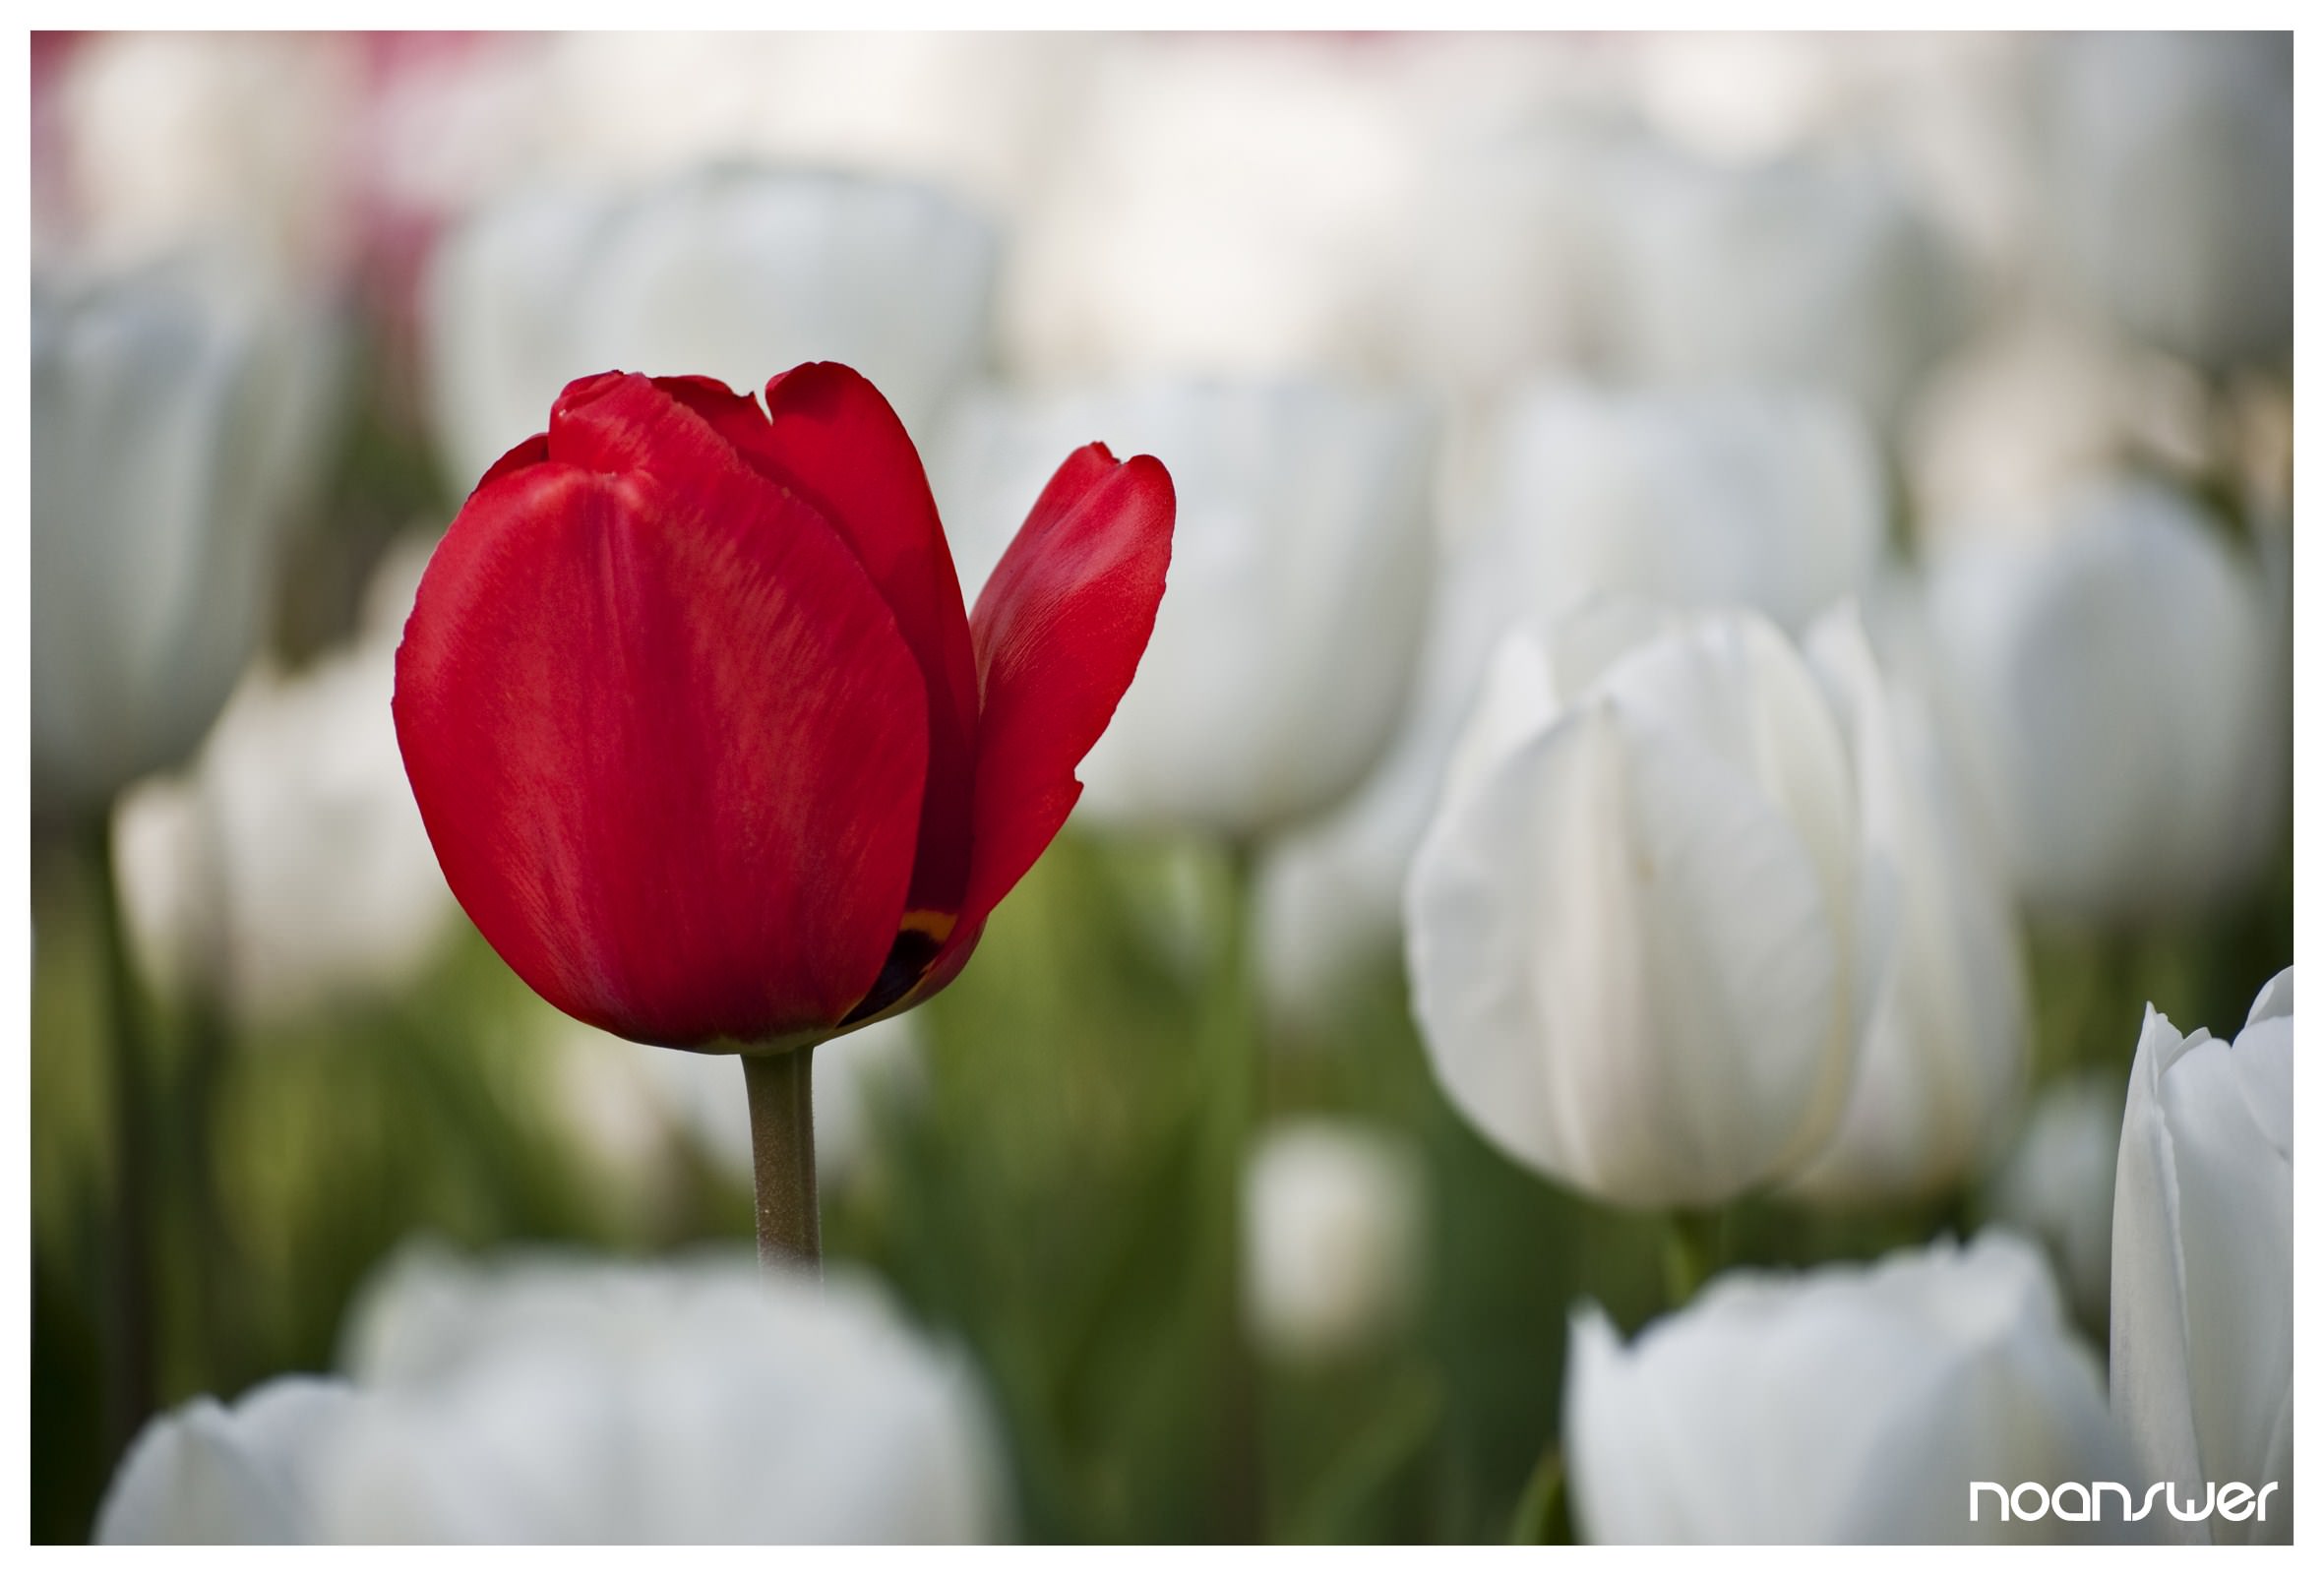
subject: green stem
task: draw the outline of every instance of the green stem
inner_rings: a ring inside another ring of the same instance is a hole
[[[108,1302],[104,1333],[108,1381],[106,1416],[108,1439],[116,1456],[154,1409],[156,1393],[153,1309],[151,1065],[118,901],[108,817],[99,816],[80,833],[96,933],[101,1028],[108,1056],[114,1171],[113,1219],[107,1242]]]
[[[221,1395],[240,1388],[244,1378],[239,1319],[233,1295],[242,1278],[238,1247],[225,1216],[214,1137],[230,1049],[230,1031],[222,1011],[214,1004],[197,1004],[189,1014],[182,1091],[173,1101],[182,1129],[179,1136],[180,1179],[189,1196],[198,1246],[194,1264],[197,1303],[205,1324],[206,1387]]]
[[[1688,1303],[1704,1283],[1721,1265],[1720,1216],[1714,1211],[1679,1209],[1671,1212],[1664,1237],[1663,1259],[1666,1302],[1674,1310]]]
[[[1252,1544],[1262,1536],[1264,1521],[1258,1368],[1245,1325],[1241,1196],[1243,1174],[1252,1145],[1264,1070],[1259,1040],[1259,1012],[1252,955],[1253,849],[1236,842],[1227,848],[1226,891],[1202,1029],[1203,1100],[1207,1130],[1210,1222],[1215,1255],[1216,1402],[1220,1428],[1218,1463],[1224,1540]]]
[[[752,1128],[759,1257],[766,1270],[808,1268],[821,1276],[821,1250],[812,1103],[812,1046],[786,1052],[742,1056]]]

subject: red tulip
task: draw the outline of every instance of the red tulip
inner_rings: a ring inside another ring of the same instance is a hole
[[[810,1044],[926,998],[958,974],[993,908],[1047,847],[1080,793],[1073,768],[1104,729],[1146,645],[1164,584],[1176,503],[1168,473],[1151,455],[1120,462],[1096,443],[1067,456],[968,615],[917,451],[881,394],[848,367],[819,362],[773,378],[761,403],[712,380],[609,373],[568,385],[540,435],[503,456],[470,495],[427,569],[398,655],[395,716],[409,780],[448,882],[488,941],[536,992],[571,1015],[631,1039],[685,1048],[761,1049]]]

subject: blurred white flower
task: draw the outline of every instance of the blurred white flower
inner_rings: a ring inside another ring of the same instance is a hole
[[[1420,191],[1399,364],[1426,383],[1470,394],[1489,394],[1545,366],[1573,363],[1591,351],[1603,288],[1595,176],[1615,134],[1578,112],[1494,132],[1437,152]]]
[[[2049,132],[2049,203],[2070,275],[2126,330],[2175,354],[2214,366],[2289,354],[2293,313],[2293,84],[2291,34],[2252,32],[2093,32],[2056,39]]]
[[[2113,1403],[2156,1479],[2170,1478],[2183,1501],[2204,1493],[2206,1483],[2284,1485],[2268,1517],[2170,1525],[2174,1535],[2194,1541],[2290,1543],[2293,1536],[2293,970],[2288,967],[2259,992],[2241,1032],[2229,1044],[2200,1029],[2185,1037],[2149,1004],[2132,1068],[2114,1187],[2110,1359]]]
[[[336,1379],[287,1375],[265,1382],[227,1409],[206,1395],[146,1425],[126,1453],[98,1510],[93,1541],[109,1545],[312,1544],[323,1538],[314,1510],[318,1449],[341,1428],[358,1400],[353,1389]]]
[[[2100,1364],[2065,1322],[2039,1252],[2006,1233],[1987,1232],[1965,1249],[1947,1242],[1893,1253],[1874,1265],[1828,1264],[1802,1275],[1734,1270],[1715,1279],[1688,1307],[1651,1323],[1625,1346],[1603,1312],[1592,1306],[1574,1316],[1568,1350],[1563,1434],[1578,1530],[1595,1542],[1856,1544],[2117,1539],[2140,1530],[2117,1523],[2003,1520],[1989,1494],[1975,1524],[1967,1506],[1970,1483],[2132,1482],[2130,1454],[2108,1413]]]
[[[117,879],[133,943],[148,978],[172,994],[211,993],[249,1020],[280,1020],[339,995],[391,992],[412,981],[434,957],[458,915],[409,789],[391,715],[395,647],[434,537],[416,535],[392,550],[375,575],[358,639],[290,677],[262,664],[245,678],[187,775],[140,783],[122,798],[115,818]]]
[[[1643,380],[1695,381],[1768,380],[1810,385],[1852,398],[1877,423],[1892,422],[1918,374],[1957,333],[1965,318],[1965,281],[1936,233],[1912,206],[1899,182],[1877,166],[1794,160],[1743,170],[1721,169],[1643,146],[1607,169],[1608,333],[1614,367]]]
[[[1437,1076],[1455,1108],[1513,1158],[1562,1182],[1619,1204],[1709,1204],[1798,1168],[1822,1146],[1841,1111],[1882,939],[1860,934],[1860,816],[1844,737],[1814,677],[1788,640],[1759,615],[1736,612],[1676,621],[1607,601],[1548,628],[1524,625],[1506,636],[1448,772],[1442,799],[1412,868],[1405,907],[1413,1005]]]
[[[548,185],[523,189],[473,216],[438,247],[423,290],[432,416],[447,467],[463,489],[510,448],[544,429],[552,400],[572,378],[612,369],[713,376],[746,393],[804,360],[841,360],[873,380],[913,432],[925,440],[946,400],[983,365],[997,239],[990,225],[933,188],[897,181],[717,167],[687,173],[629,196]]]
[[[1406,1141],[1376,1125],[1345,1119],[1315,1117],[1280,1121],[1262,1134],[1245,1172],[1242,1204],[1246,1309],[1255,1334],[1268,1351],[1289,1362],[1324,1362],[1359,1350],[1393,1329],[1413,1308],[1420,1270],[1423,1221],[1419,1163]]]
[[[211,725],[253,650],[270,608],[278,544],[317,466],[329,424],[335,353],[329,323],[216,257],[188,255],[127,275],[36,275],[32,285],[31,393],[31,758],[35,814],[76,819],[101,810],[126,782],[184,758]]]
[[[1927,586],[1926,620],[1944,718],[2024,900],[2042,909],[2103,919],[2168,918],[2232,894],[2249,879],[2281,830],[2290,726],[2288,604],[2255,567],[2188,504],[2154,484],[2122,482],[2090,489],[2062,503],[2046,522],[1939,529]]]
[[[225,1415],[208,1399],[149,1424],[107,1498],[98,1533],[105,1542],[299,1540],[326,1543],[914,1543],[987,1540],[1007,1530],[1000,1457],[979,1384],[960,1359],[930,1346],[868,1282],[768,1276],[739,1255],[639,1266],[543,1253],[467,1263],[424,1247],[399,1255],[358,1301],[342,1345],[351,1386],[276,1380]],[[236,1484],[233,1495],[208,1491],[214,1481]]]
[[[1061,456],[1085,442],[1102,440],[1120,455],[1150,452],[1168,465],[1178,498],[1169,588],[1138,671],[1105,734],[1081,764],[1085,811],[1101,820],[1258,837],[1311,815],[1348,792],[1379,757],[1403,704],[1429,594],[1431,548],[1429,500],[1436,423],[1415,399],[1302,383],[1256,385],[1155,382],[1099,393],[1011,401],[997,396],[963,408],[937,482],[961,580],[970,601]]]
[[[345,35],[248,31],[147,31],[92,33],[66,61],[58,105],[73,250],[119,267],[148,263],[191,245],[231,247],[252,263],[299,277],[345,263],[352,235],[347,170],[356,140],[359,63]]]
[[[2039,1094],[2012,1149],[1993,1180],[1988,1201],[1991,1218],[2020,1230],[2046,1247],[2077,1315],[2095,1330],[2106,1327],[2110,1295],[2113,1193],[2124,1102],[2120,1077],[2087,1073],[2049,1085]]]
[[[1097,39],[1062,33],[857,31],[742,33],[568,33],[544,41],[536,137],[546,168],[577,175],[660,176],[704,159],[743,157],[937,182],[1000,211],[1023,208],[1071,139],[1066,127]]]
[[[638,1045],[558,1015],[554,1059],[559,1103],[570,1126],[617,1181],[653,1188],[671,1159],[672,1141],[686,1142],[728,1180],[747,1188],[752,1179],[752,1141],[742,1074],[735,1058]],[[844,1190],[872,1160],[878,1107],[916,1100],[926,1082],[925,1051],[915,1019],[906,1015],[876,1022],[817,1049],[812,1069],[818,1183],[826,1194]]]
[[[1043,382],[1163,373],[1244,377],[1378,371],[1392,333],[1387,306],[1409,238],[1421,155],[1410,126],[1363,53],[1330,38],[1125,38],[1098,58],[1055,180],[1013,247],[1002,310],[1009,365]]]
[[[1279,1011],[1311,1016],[1357,967],[1394,953],[1406,873],[1436,801],[1443,767],[1498,635],[1517,619],[1560,614],[1594,591],[1627,591],[1679,606],[1752,605],[1792,628],[1870,581],[1885,532],[1886,506],[1872,434],[1845,403],[1824,396],[1772,390],[1616,392],[1551,379],[1531,385],[1504,405],[1484,436],[1468,526],[1436,589],[1412,701],[1385,761],[1343,808],[1288,839],[1267,861],[1259,915],[1268,986]]]
[[[2004,878],[1986,855],[1939,745],[1937,729],[1921,695],[1878,667],[1854,605],[1828,613],[1808,635],[1807,650],[1849,740],[1863,827],[1863,923],[1890,940],[1865,955],[1885,962],[1866,980],[1870,1010],[1840,1122],[1828,1145],[1789,1187],[1825,1203],[1921,1197],[1958,1181],[1990,1157],[2010,1127],[2026,1083],[2026,989],[2015,917]]]
[[[2015,314],[1931,371],[1905,434],[1904,447],[1920,527],[1926,537],[1947,530],[2039,518],[2079,488],[2134,459],[2158,460],[2181,473],[2199,473],[2210,463],[2210,415],[2201,382],[2186,364],[2083,331],[2062,316],[2037,311]]]

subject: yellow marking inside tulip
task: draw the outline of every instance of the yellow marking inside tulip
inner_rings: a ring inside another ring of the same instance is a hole
[[[940,944],[948,940],[956,925],[958,915],[930,910],[913,910],[904,913],[899,926],[900,931],[923,935]]]

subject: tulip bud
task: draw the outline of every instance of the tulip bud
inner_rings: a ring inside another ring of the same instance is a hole
[[[278,544],[313,474],[326,425],[332,340],[323,326],[271,303],[257,281],[212,259],[186,258],[116,278],[36,278],[31,303],[31,761],[35,813],[45,819],[88,816],[134,778],[183,759],[211,725],[255,647],[271,595]]]
[[[816,1044],[934,995],[964,967],[991,911],[1046,848],[1081,791],[1072,773],[1137,668],[1171,555],[1171,478],[1149,455],[1122,462],[1091,443],[1059,465],[968,616],[916,451],[891,406],[852,369],[819,362],[771,379],[764,405],[711,380],[605,373],[568,387],[542,434],[512,451],[478,483],[430,563],[397,655],[395,723],[413,793],[450,886],[490,943],[546,1000],[587,1023],[646,1044],[770,1054]]]
[[[1684,1309],[1652,1322],[1625,1346],[1604,1313],[1592,1306],[1574,1316],[1568,1350],[1563,1436],[1578,1529],[1601,1543],[1946,1543],[2119,1539],[2134,1531],[2119,1522],[2007,1518],[1988,1495],[1978,1521],[1970,1520],[1974,1482],[2049,1485],[2131,1481],[2129,1453],[2108,1413],[2099,1364],[2062,1318],[2047,1269],[2035,1249],[2005,1233],[1988,1232],[1965,1248],[1947,1242],[1893,1253],[1871,1266],[1832,1263],[1804,1274],[1732,1271],[1717,1278]]]
[[[901,1543],[982,1541],[1004,1531],[1005,1493],[989,1410],[969,1368],[908,1328],[875,1288],[838,1277],[828,1287],[720,1258],[664,1266],[599,1264],[548,1253],[470,1265],[426,1248],[401,1254],[361,1297],[342,1343],[352,1383],[277,1379],[224,1414],[208,1399],[149,1424],[108,1494],[97,1530],[101,1542],[285,1541],[328,1543]]]
[[[1258,836],[1309,816],[1346,794],[1376,759],[1402,707],[1430,582],[1429,490],[1435,426],[1416,401],[1315,385],[1149,384],[1109,393],[1013,403],[996,398],[970,406],[951,435],[948,498],[960,529],[963,583],[973,587],[1005,536],[1010,500],[1037,483],[1042,455],[1094,435],[1169,456],[1179,510],[1169,590],[1136,680],[1083,767],[1088,815],[1106,821]]]
[[[1843,402],[1774,390],[1614,392],[1562,381],[1542,381],[1510,399],[1487,432],[1474,517],[1436,589],[1411,705],[1387,757],[1345,807],[1291,837],[1268,861],[1261,901],[1261,940],[1278,1007],[1300,1014],[1331,999],[1354,968],[1395,951],[1405,875],[1437,799],[1445,758],[1471,708],[1496,636],[1516,619],[1560,614],[1591,592],[1623,591],[1685,607],[1748,604],[1793,628],[1869,580],[1885,528],[1878,455],[1870,433]]]
[[[1864,981],[1870,1010],[1841,1121],[1827,1146],[1789,1186],[1804,1197],[1833,1202],[1923,1196],[1956,1182],[1990,1155],[2014,1119],[2026,1074],[2025,988],[2014,914],[2001,876],[1984,856],[1939,747],[1934,724],[1917,693],[1880,671],[1852,606],[1827,615],[1808,636],[1808,655],[1827,688],[1851,749],[1863,826],[1864,923],[1887,939],[1859,954],[1878,965]]]
[[[1803,1165],[1829,1135],[1847,1090],[1869,961],[1861,951],[1858,806],[1842,736],[1812,675],[1783,636],[1755,614],[1719,614],[1682,623],[1604,602],[1546,631],[1524,626],[1507,638],[1455,757],[1436,818],[1414,863],[1405,906],[1414,1008],[1438,1078],[1456,1109],[1512,1157],[1565,1183],[1621,1204],[1648,1206],[1710,1204]]]
[[[625,198],[548,187],[525,189],[479,213],[440,245],[424,287],[431,411],[450,476],[462,489],[531,433],[566,383],[613,367],[706,374],[736,388],[752,388],[771,369],[817,359],[844,361],[878,384],[911,432],[926,437],[946,401],[982,363],[997,243],[990,226],[935,190],[912,183],[717,167],[681,175]]]
[[[2124,483],[2079,495],[2049,529],[1950,531],[1929,572],[1927,613],[1941,701],[2004,857],[2029,906],[2100,920],[2161,920],[2228,898],[2249,879],[2282,826],[2289,726],[2284,619],[2263,576],[2188,505],[2156,485]]]
[[[117,868],[126,917],[148,977],[174,993],[214,993],[246,1019],[281,1019],[342,994],[388,993],[409,982],[434,959],[456,913],[404,775],[391,712],[396,645],[432,540],[422,537],[391,554],[374,577],[372,602],[359,639],[293,676],[260,666],[244,680],[184,779],[146,781],[125,795],[116,818]]]
[[[2179,1536],[2215,1542],[2291,1542],[2293,1534],[2293,969],[2287,968],[2264,986],[2234,1041],[2220,1042],[2201,1029],[2184,1036],[2149,1005],[2133,1062],[2114,1185],[2110,1357],[2113,1403],[2155,1478],[2171,1480],[2183,1499],[2202,1495],[2208,1483],[2282,1484],[2285,1490],[2268,1519],[2213,1517],[2208,1523],[2171,1524]]]
[[[2114,1182],[2123,1112],[2123,1085],[2118,1075],[2089,1073],[2050,1085],[2036,1099],[2021,1133],[1995,1177],[1989,1196],[1989,1217],[2014,1227],[2045,1246],[2078,1317],[2093,1331],[2107,1328],[2110,1292]]]
[[[1002,317],[1009,362],[1048,382],[1163,374],[1254,378],[1372,372],[1384,356],[1390,295],[1401,276],[1419,169],[1417,142],[1394,100],[1349,64],[1349,53],[1305,37],[1128,39],[1090,64],[1079,121],[1058,147],[1047,194],[1015,241]]]
[[[1279,1123],[1262,1136],[1245,1174],[1243,1210],[1247,1296],[1251,1320],[1260,1341],[1286,1362],[1322,1362],[1357,1351],[1391,1329],[1411,1311],[1416,1290],[1422,1222],[1418,1161],[1401,1141],[1363,1122],[1309,1117]]]
[[[1607,175],[1608,323],[1615,366],[1642,380],[1714,382],[1744,378],[1807,384],[1849,398],[1883,426],[1894,420],[1919,372],[1959,333],[1965,296],[1956,263],[1896,183],[1872,167],[1826,167],[1801,159],[1744,170],[1699,164],[1655,149],[1641,148]]]
[[[2293,59],[2289,34],[2102,32],[2057,39],[2048,164],[2062,258],[2071,275],[2119,326],[2169,351],[2214,367],[2289,353],[2293,323]]]

